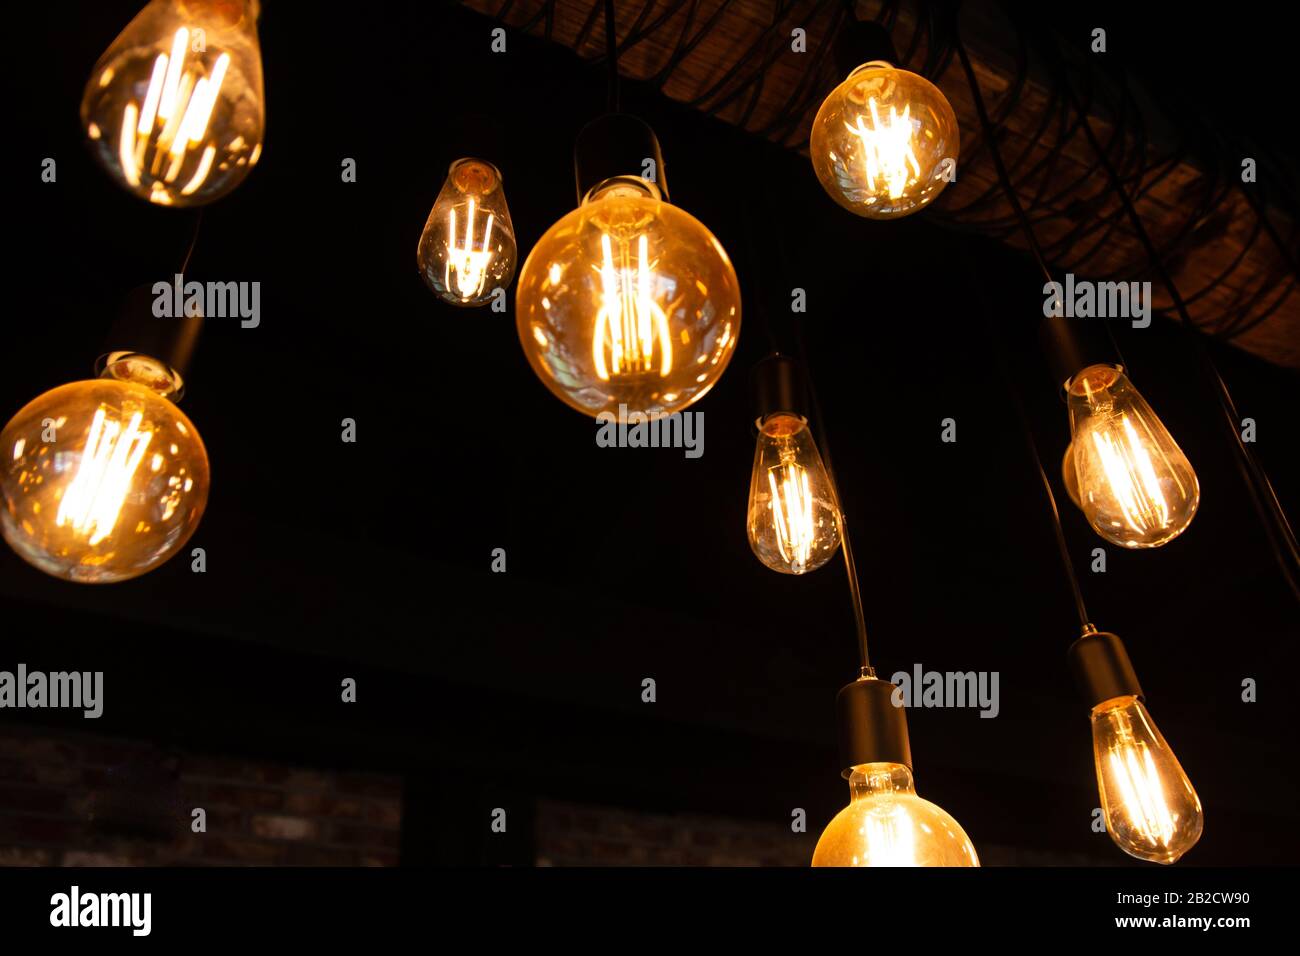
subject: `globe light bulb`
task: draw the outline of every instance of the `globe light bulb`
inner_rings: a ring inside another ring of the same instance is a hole
[[[750,487],[747,526],[751,548],[762,563],[773,570],[796,575],[815,570],[832,558],[840,543],[839,512],[834,488],[822,461],[806,421],[796,414],[777,413],[768,416],[760,423]]]
[[[959,149],[959,129],[953,109],[938,88],[921,76],[877,60],[859,66],[825,99],[812,125],[810,151],[814,169],[824,189],[838,204],[858,215],[874,219],[893,219],[908,215],[934,200],[954,176]]]
[[[927,866],[979,867],[973,844],[957,822],[940,807],[916,795],[911,771],[901,763],[877,762],[853,767],[849,777],[851,802],[832,819],[819,838],[812,859],[813,867],[886,866],[912,867]]]
[[[478,306],[490,301],[498,288],[505,289],[513,278],[517,257],[517,249],[500,173],[490,162],[464,157],[454,162],[431,211],[419,241],[417,259],[421,274],[428,286],[444,301],[461,306]]]
[[[118,183],[140,197],[164,206],[190,206],[208,203],[230,192],[245,178],[261,154],[265,121],[261,57],[256,31],[258,0],[152,0],[128,25],[97,62],[87,84],[81,106],[82,124],[96,158]]]
[[[27,562],[51,575],[79,583],[109,583],[136,577],[157,567],[181,549],[199,523],[208,496],[209,472],[206,450],[194,426],[172,401],[178,379],[159,363],[144,356],[118,353],[111,358],[102,378],[63,385],[42,394],[19,411],[0,433],[0,531],[10,546]]]
[[[1199,503],[1199,485],[1192,467],[1161,422],[1118,366],[1092,365],[1073,377],[1066,387],[1072,437],[1071,450],[1064,467],[1067,489],[1098,535],[1115,544],[1133,549],[1163,546],[1183,532],[1191,522]]]
[[[590,192],[583,204],[550,227],[530,253],[520,274],[517,298],[517,328],[524,351],[537,377],[561,400],[587,415],[638,411],[653,419],[685,408],[705,395],[724,371],[733,354],[740,329],[741,301],[737,277],[725,250],[704,225],[683,210],[661,199],[654,185],[635,177],[615,177]]]
[[[1123,696],[1102,702],[1092,709],[1091,722],[1097,778],[1108,834],[1123,851],[1139,859],[1168,864],[1177,860],[1199,841],[1203,826],[1202,807],[1193,786],[1138,696]]]

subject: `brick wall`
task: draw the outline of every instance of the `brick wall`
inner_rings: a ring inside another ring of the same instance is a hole
[[[538,865],[652,866],[808,866],[818,834],[793,834],[788,823],[740,820],[700,815],[644,813],[607,807],[543,801],[538,806],[535,834]]]
[[[333,772],[251,760],[162,750],[143,743],[95,736],[0,727],[0,865],[224,865],[391,866],[399,863],[402,810],[400,777]],[[206,810],[206,833],[192,832],[193,808]]]

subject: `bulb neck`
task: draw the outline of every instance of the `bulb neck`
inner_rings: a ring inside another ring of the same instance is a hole
[[[662,198],[656,185],[638,177],[632,176],[616,176],[598,183],[582,197],[581,201],[583,205],[607,198],[629,197],[634,198],[646,198],[658,201]]]
[[[856,766],[846,773],[852,802],[869,799],[883,795],[896,794],[916,794],[912,772],[909,767],[898,763],[886,762],[878,762]]]
[[[502,176],[498,168],[488,161],[472,157],[466,157],[455,160],[449,167],[448,178],[459,193],[472,196],[485,196],[495,191],[502,184]]]
[[[1109,699],[1101,702],[1092,707],[1090,715],[1091,719],[1095,720],[1113,711],[1125,711],[1132,707],[1145,708],[1138,696],[1128,695]],[[1126,715],[1120,714],[1117,722],[1124,736],[1132,737],[1131,724]]]
[[[843,777],[850,779],[857,768],[865,765],[882,764],[900,765],[910,771],[912,765],[905,710],[900,701],[895,703],[897,686],[864,673],[859,679],[841,688],[835,701],[840,733],[840,757]]]
[[[184,381],[181,375],[164,362],[151,356],[135,352],[118,351],[102,356],[97,363],[98,377],[117,381],[121,381],[143,386],[174,403],[179,401],[184,392]]]

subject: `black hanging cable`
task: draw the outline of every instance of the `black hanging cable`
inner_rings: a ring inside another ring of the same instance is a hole
[[[1060,558],[1071,593],[1082,632],[1089,633],[1095,630],[1086,606],[1081,587],[1067,543],[1055,495],[1033,434],[1032,425],[1019,390],[1015,385],[990,319],[992,313],[984,293],[984,287],[967,256],[958,256],[967,272],[968,282],[980,298],[985,331],[1005,385],[1011,396],[1024,437],[1040,479],[1051,511],[1054,535]]]
[[[835,500],[834,504],[839,523],[840,537],[854,618],[859,651],[861,673],[867,676],[875,676],[870,662],[867,631],[859,578],[851,543],[851,538],[834,467],[825,421],[813,374],[808,359],[808,351],[802,327],[798,321],[793,321],[797,357],[804,373],[804,380],[815,425],[816,440]],[[785,259],[783,244],[778,237],[777,244],[784,265]]]
[[[192,258],[198,239],[203,219],[203,208],[199,207],[194,214],[192,234],[188,247],[178,271],[179,273],[184,274]]]
[[[846,516],[842,504],[838,481],[834,468],[823,414],[814,378],[809,367],[805,339],[801,327],[795,322],[798,359],[803,367],[811,409],[816,423],[817,441],[835,499],[836,512],[839,520],[840,537],[859,647],[860,666],[864,675],[875,675],[869,660],[868,638],[859,580]]]
[[[760,234],[754,214],[753,205],[741,196],[741,215],[746,225],[745,234],[747,251],[750,261],[749,274],[753,276],[752,283],[752,291],[753,309],[757,312],[767,338],[770,354],[781,354],[780,341],[767,306],[765,291],[762,279],[763,270],[755,237]]]
[[[1014,189],[1002,159],[973,68],[960,37],[954,27],[953,44],[969,83],[976,111],[998,178],[1021,225],[1027,242],[1039,267],[1049,282],[1054,280],[1032,227]],[[1003,371],[1009,387],[1036,467],[1049,503],[1053,518],[1053,527],[1059,555],[1071,590],[1081,628],[1086,633],[1095,630],[1087,610],[1080,583],[1071,558],[1054,492],[1038,451],[1028,416],[1018,392],[1014,387],[1003,363]],[[1000,363],[1003,362],[999,343],[993,341],[994,352]]]
[[[604,5],[607,68],[608,74],[607,109],[609,113],[618,113],[620,109],[620,99],[619,76],[617,59],[618,53],[615,18],[614,0],[605,0]]]

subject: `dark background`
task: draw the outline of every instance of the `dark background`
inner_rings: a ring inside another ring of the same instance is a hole
[[[237,191],[205,211],[187,279],[262,282],[262,326],[209,321],[182,404],[209,448],[214,483],[207,513],[190,545],[207,550],[206,575],[179,558],[137,581],[90,589],[49,579],[0,548],[0,668],[105,670],[105,716],[92,724],[67,715],[3,715],[189,748],[404,775],[404,863],[530,862],[527,827],[493,841],[474,823],[487,806],[526,810],[539,798],[780,822],[806,807],[812,840],[847,797],[834,752],[833,693],[856,674],[853,624],[840,562],[800,579],[776,575],[751,556],[744,529],[752,441],[746,373],[770,346],[805,339],[854,539],[878,670],[999,671],[1002,713],[987,721],[974,710],[913,710],[909,717],[919,793],[953,813],[976,843],[1131,863],[1089,824],[1096,797],[1087,714],[1071,687],[1064,652],[1078,630],[1053,543],[1049,510],[1014,406],[1021,395],[1057,495],[1095,623],[1125,637],[1152,710],[1205,803],[1205,833],[1187,864],[1292,863],[1299,845],[1294,754],[1297,614],[1233,464],[1231,442],[1184,330],[1160,318],[1146,331],[1115,327],[1135,383],[1186,452],[1201,480],[1201,511],[1183,537],[1152,553],[1107,548],[1107,574],[1086,571],[1098,540],[1060,492],[1058,465],[1069,428],[1033,336],[1043,283],[1022,255],[925,220],[870,223],[845,214],[822,193],[806,159],[624,84],[624,103],[659,132],[674,201],[708,225],[731,255],[745,291],[744,331],[730,369],[704,400],[705,454],[595,447],[595,425],[555,400],[527,368],[510,315],[442,306],[416,275],[415,243],[473,111],[495,117],[505,135],[497,153],[522,259],[545,228],[574,206],[571,148],[577,129],[604,109],[605,76],[564,50],[510,33],[507,55],[489,53],[491,22],[448,3],[369,4],[363,12],[267,0],[261,25],[269,128],[262,162]],[[10,245],[0,418],[57,384],[87,376],[126,292],[174,273],[194,231],[194,214],[150,207],[112,185],[83,146],[77,108],[91,65],[138,9],[134,0],[37,9],[9,87],[21,93],[15,170],[3,184]],[[1213,352],[1243,414],[1258,421],[1258,452],[1291,514],[1300,504],[1296,374],[1217,345]],[[1259,91],[1283,79],[1283,62],[1232,48],[1214,53]],[[1172,59],[1151,22],[1130,21],[1155,60]],[[1170,68],[1194,85],[1205,64],[1190,54]],[[788,315],[789,289],[807,290],[808,314]],[[358,704],[339,702],[341,678],[359,680]],[[58,184],[39,183],[43,157],[58,160]],[[342,418],[358,420],[357,444],[340,442]],[[1259,702],[1241,703],[1241,680],[1259,681]],[[944,417],[957,419],[957,444],[938,440]],[[657,680],[658,703],[640,702],[642,678]],[[342,158],[357,160],[357,183],[340,182]],[[508,573],[490,573],[495,547],[507,549]]]

